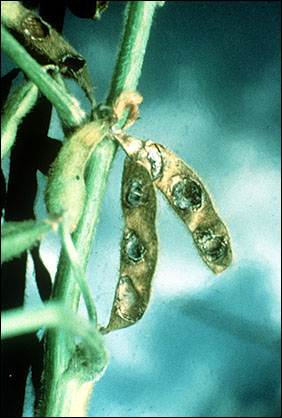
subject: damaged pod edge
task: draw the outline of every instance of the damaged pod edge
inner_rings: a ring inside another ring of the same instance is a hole
[[[152,278],[156,267],[158,251],[158,242],[155,224],[156,218],[156,197],[155,188],[150,175],[147,169],[133,159],[126,159],[125,162],[122,183],[121,199],[125,225],[121,244],[120,267],[120,276],[116,289],[112,309],[108,326],[100,329],[103,334],[132,325],[138,321],[143,315],[149,302],[151,291]]]
[[[182,160],[173,152],[160,144],[156,144],[151,141],[147,141],[139,154],[144,165],[148,168],[148,161],[150,164],[150,170],[155,184],[164,194],[173,208],[185,223],[192,234],[194,242],[203,260],[216,275],[226,269],[232,263],[232,253],[230,239],[228,231],[225,225],[216,213],[213,204],[209,195],[201,181],[195,172]]]
[[[91,103],[92,109],[96,105],[94,97],[94,88],[87,62],[51,25],[43,20],[40,16],[26,8],[18,2],[1,2],[1,8],[3,8],[3,22],[6,27],[37,61],[42,65],[53,64],[58,66],[60,73],[66,77],[76,80]]]

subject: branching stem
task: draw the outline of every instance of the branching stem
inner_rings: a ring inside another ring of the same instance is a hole
[[[45,347],[44,372],[44,392],[35,416],[71,416],[69,404],[71,399],[75,399],[84,382],[93,383],[100,377],[107,364],[108,360],[103,343],[100,344],[100,354],[92,356],[89,366],[85,368],[78,375],[69,371],[77,369],[78,361],[86,362],[77,355],[77,349],[74,339],[64,332],[56,330],[50,330],[47,335]],[[112,107],[119,95],[124,91],[135,91],[137,86],[140,75],[155,8],[159,2],[151,1],[134,1],[126,3],[125,24],[117,60],[106,104]],[[82,275],[85,274],[94,237],[109,171],[117,149],[117,143],[108,136],[99,144],[88,161],[85,174],[85,180],[87,192],[87,198],[82,217],[72,238],[76,249]],[[76,107],[75,99],[71,100],[55,81],[37,64],[7,30],[1,28],[2,38],[2,44],[5,51],[23,70],[55,106],[60,116],[68,126],[78,124],[84,119],[85,114],[81,109]],[[80,291],[77,285],[69,258],[63,248],[60,257],[52,295],[54,299],[64,303],[67,308],[77,311],[80,298]],[[117,127],[122,128],[127,118],[128,110],[126,110]],[[82,403],[80,415],[74,416],[84,416],[88,395]],[[90,384],[89,394],[92,388]]]

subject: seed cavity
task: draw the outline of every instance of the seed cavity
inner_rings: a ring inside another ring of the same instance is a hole
[[[186,177],[182,178],[180,176],[176,176],[181,180],[173,186],[172,193],[172,197],[174,205],[178,208],[182,210],[190,210],[195,211],[199,209],[202,205],[202,192],[201,188],[195,181],[190,179]],[[172,181],[173,183],[173,178]]]
[[[137,207],[141,205],[143,203],[144,199],[144,190],[142,185],[139,181],[135,179],[131,179],[128,183],[127,190],[125,194],[125,200],[128,206],[130,207],[132,206]]]
[[[50,32],[48,26],[39,18],[31,14],[29,14],[23,19],[22,24],[22,26],[23,32],[33,40],[43,41],[49,34]]]
[[[84,58],[80,56],[71,54],[66,54],[59,58],[59,66],[62,73],[70,74],[71,76],[75,76],[80,72],[81,72],[86,63]]]
[[[136,233],[132,231],[131,231],[124,236],[124,241],[123,246],[124,244],[124,250],[129,260],[135,263],[141,262],[143,258],[145,253],[145,247],[141,244],[139,239]]]
[[[118,284],[116,292],[115,304],[116,313],[122,318],[130,322],[135,322],[141,318],[145,310],[144,304],[142,298],[138,293],[134,286],[132,280],[128,276],[120,277]]]
[[[206,230],[200,231],[195,230],[194,235],[193,233],[195,241],[204,255],[208,261],[213,263],[218,261],[227,255],[227,241],[225,237],[221,237],[217,236],[209,229]]]
[[[153,180],[155,180],[160,177],[161,177],[163,170],[163,162],[162,158],[161,153],[157,145],[158,144],[153,144],[146,147],[148,153],[147,154],[147,158],[151,166],[151,175]]]

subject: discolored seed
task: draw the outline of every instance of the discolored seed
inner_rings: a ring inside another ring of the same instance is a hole
[[[214,263],[218,262],[227,255],[227,240],[223,237],[216,236],[210,229],[200,231],[195,231],[194,236],[195,241],[199,248],[203,253],[209,262]]]
[[[152,144],[148,145],[147,143],[146,147],[147,153],[147,158],[151,166],[151,175],[153,180],[155,180],[160,177],[161,177],[163,169],[163,161],[161,155],[161,153],[157,145],[152,143]]]
[[[179,209],[184,210],[190,210],[194,211],[198,209],[202,206],[202,192],[200,186],[194,181],[186,177],[185,177],[174,185],[172,191],[172,198],[174,203]]]
[[[143,186],[138,180],[132,179],[128,181],[128,189],[125,195],[125,200],[129,207],[133,206],[137,207],[141,205],[143,203],[144,193]]]
[[[22,24],[22,28],[23,32],[33,40],[36,40],[41,41],[45,38],[50,34],[50,31],[48,25],[42,21],[39,17],[37,17],[33,14],[29,14],[23,19]]]
[[[130,232],[124,236],[124,250],[129,260],[135,263],[136,263],[140,262],[143,258],[146,250],[145,249],[143,245],[141,244],[139,239],[136,233],[132,231]]]
[[[119,316],[127,321],[131,322],[135,322],[141,318],[145,310],[144,302],[139,294],[135,288],[132,281],[128,276],[120,277],[117,287],[116,292],[115,302],[114,307],[115,305],[116,312]]]

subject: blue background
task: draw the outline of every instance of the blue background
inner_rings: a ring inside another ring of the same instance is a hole
[[[280,416],[280,274],[280,151],[280,77],[281,71],[280,40],[280,2],[170,2],[156,11],[138,89],[144,99],[140,109],[141,118],[128,131],[133,135],[166,145],[180,156],[197,172],[212,195],[219,214],[228,226],[232,239],[235,261],[226,272],[216,276],[203,264],[184,225],[159,192],[157,222],[160,244],[158,265],[154,280],[151,302],[142,320],[134,326],[105,336],[111,357],[107,370],[94,389],[88,413],[93,417],[177,417],[232,416],[267,417]],[[120,205],[120,186],[124,154],[120,148],[112,165],[88,271],[89,280],[99,314],[99,322],[104,325],[108,321],[119,271],[119,248],[123,227],[123,220]],[[77,19],[68,12],[63,33],[73,46],[88,60],[96,89],[97,102],[104,100],[108,91],[120,37],[125,2],[110,2],[109,8],[98,22]],[[54,276],[59,250],[58,238],[54,235],[43,241],[40,254]],[[38,174],[40,190],[36,210],[37,216],[42,219],[47,214],[42,199],[46,178]],[[40,303],[32,279],[27,289],[26,304]],[[56,138],[63,138],[55,112],[49,135]],[[73,82],[67,82],[86,110],[88,105],[78,87]],[[28,395],[24,414],[31,417],[30,400]],[[29,269],[31,277],[33,268],[30,258]]]

